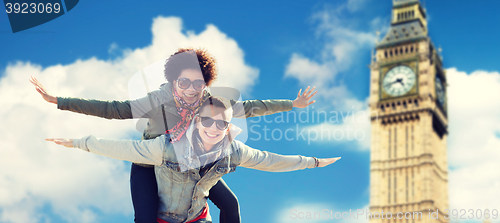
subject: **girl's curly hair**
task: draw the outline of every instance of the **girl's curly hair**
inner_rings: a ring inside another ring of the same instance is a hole
[[[190,69],[201,70],[204,80],[207,86],[210,86],[217,78],[217,71],[216,60],[214,56],[204,49],[180,48],[177,52],[170,56],[166,61],[164,65],[164,74],[167,81],[173,83],[173,81],[177,80],[183,70]],[[198,63],[194,62],[198,60]]]

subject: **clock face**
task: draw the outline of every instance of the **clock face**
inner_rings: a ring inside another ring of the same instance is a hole
[[[438,100],[441,105],[443,105],[445,100],[445,90],[443,84],[441,80],[437,75],[435,80],[436,86],[436,95]]]
[[[416,82],[416,76],[414,71],[409,67],[404,65],[400,65],[393,68],[389,70],[383,78],[382,87],[386,93],[393,97],[400,96],[404,95],[412,89]]]

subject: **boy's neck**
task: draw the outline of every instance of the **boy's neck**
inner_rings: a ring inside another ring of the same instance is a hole
[[[214,146],[213,144],[205,144],[204,142],[204,148],[205,152],[209,152]]]

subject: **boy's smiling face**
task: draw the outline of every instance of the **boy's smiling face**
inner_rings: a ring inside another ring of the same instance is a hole
[[[200,136],[205,146],[211,148],[217,143],[221,141],[226,135],[228,133],[229,127],[222,130],[218,128],[216,122],[213,122],[211,126],[205,127],[201,122],[201,117],[209,117],[216,121],[219,120],[223,120],[227,122],[231,121],[232,114],[231,113],[231,109],[225,110],[224,108],[211,105],[200,108],[199,115],[200,117],[197,118],[197,127]]]

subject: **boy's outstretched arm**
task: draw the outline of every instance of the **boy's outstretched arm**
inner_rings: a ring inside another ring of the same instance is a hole
[[[154,165],[161,165],[163,160],[163,153],[165,146],[166,137],[164,135],[152,140],[122,140],[100,139],[93,136],[89,136],[78,139],[72,139],[50,138],[45,140],[52,141],[59,145],[64,145],[62,146],[79,148],[85,151],[108,157],[116,159],[130,161],[136,163],[140,163]]]
[[[244,167],[266,171],[271,172],[285,172],[309,168],[324,167],[334,163],[342,157],[318,159],[313,157],[307,157],[299,155],[282,155],[256,149],[250,147],[246,145],[241,142],[237,141],[239,143],[239,147],[238,156],[239,154],[241,159],[239,165]]]

